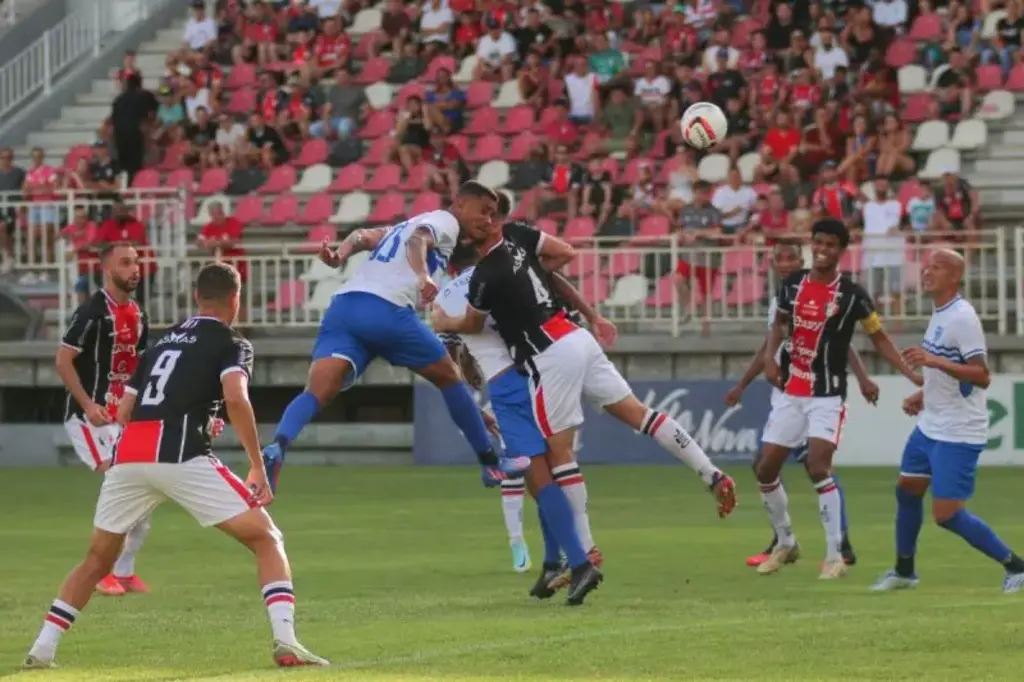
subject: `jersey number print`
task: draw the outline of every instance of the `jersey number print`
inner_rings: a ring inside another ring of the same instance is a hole
[[[165,390],[169,380],[182,353],[180,350],[165,350],[159,355],[150,371],[149,379],[142,396],[142,405],[155,406],[160,404],[166,399]]]

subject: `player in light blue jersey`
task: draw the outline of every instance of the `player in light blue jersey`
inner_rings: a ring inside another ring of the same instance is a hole
[[[349,387],[377,356],[396,366],[409,368],[439,388],[453,419],[475,451],[482,466],[485,485],[496,486],[508,474],[519,475],[529,467],[529,458],[520,457],[507,459],[498,456],[482,416],[456,366],[433,331],[417,316],[416,307],[431,303],[439,290],[431,276],[444,269],[455,246],[462,240],[478,240],[489,232],[497,209],[497,197],[492,189],[471,181],[461,187],[451,208],[422,214],[391,227],[354,230],[335,252],[324,246],[319,257],[333,267],[341,267],[354,252],[371,251],[371,255],[335,295],[322,320],[314,348],[306,389],[288,405],[278,426],[273,443],[264,448],[264,461],[275,487],[286,451],[302,430],[340,391]]]
[[[988,415],[986,391],[991,379],[986,360],[986,342],[981,323],[972,305],[958,293],[965,266],[962,256],[951,250],[936,250],[923,271],[923,287],[936,306],[921,345],[904,351],[906,363],[923,368],[924,387],[903,401],[903,410],[919,419],[906,444],[896,488],[896,561],[894,569],[878,580],[872,589],[879,592],[916,587],[918,580],[915,568],[916,544],[923,521],[923,497],[930,484],[932,492],[932,515],[938,525],[956,534],[1004,568],[1003,592],[1012,594],[1024,587],[1024,561],[996,536],[990,527],[963,506],[974,494],[978,459],[988,439]]]

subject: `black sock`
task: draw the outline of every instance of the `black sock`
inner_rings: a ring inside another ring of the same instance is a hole
[[[1009,573],[1024,573],[1024,559],[1012,552],[1010,558],[1003,564]]]
[[[848,534],[844,533],[842,537],[841,546],[841,551],[850,551],[852,548],[849,538]]]
[[[896,574],[902,577],[909,577],[913,576],[915,568],[914,565],[914,556],[908,557],[897,557],[895,569]]]
[[[493,449],[486,452],[477,454],[478,461],[481,465],[490,467],[497,466],[499,462],[495,452]]]

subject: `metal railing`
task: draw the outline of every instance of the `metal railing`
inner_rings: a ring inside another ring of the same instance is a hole
[[[123,8],[123,3],[114,3],[104,0],[96,0],[92,3],[67,16],[0,68],[0,122],[15,111],[37,97],[49,95],[54,85],[77,65],[100,54],[105,38],[147,18],[152,10],[174,0],[137,0],[137,11],[134,18],[120,11],[115,19],[113,13],[114,7]]]
[[[606,316],[631,330],[678,334],[692,324],[719,330],[742,324],[765,327],[769,298],[779,285],[770,264],[770,246],[684,247],[674,238],[650,245],[618,246],[597,245],[580,250],[577,260],[564,271],[586,297]],[[246,255],[226,258],[245,270],[242,320],[247,327],[274,329],[316,327],[338,288],[350,277],[366,254],[357,255],[339,272],[319,263],[312,244],[247,249]],[[1024,337],[1024,303],[1020,273],[1024,271],[1024,228],[992,230],[971,244],[957,243],[967,262],[963,292],[973,303],[986,327],[999,333],[1007,333],[1011,312],[1016,311],[1016,333]],[[887,248],[867,250],[853,245],[842,259],[840,267],[861,283],[878,303],[881,315],[893,323],[925,323],[933,309],[919,282],[925,252],[935,244],[930,240],[913,240]],[[156,254],[140,296],[154,326],[169,326],[195,312],[192,284],[200,267],[221,255],[190,246],[187,257]],[[64,263],[61,292],[71,292],[79,268],[75,262]],[[74,307],[71,295],[61,295],[61,320],[66,320]],[[896,262],[900,265],[875,265],[882,262]]]

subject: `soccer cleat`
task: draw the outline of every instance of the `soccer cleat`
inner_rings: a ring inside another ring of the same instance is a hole
[[[760,574],[765,575],[775,573],[784,565],[795,563],[798,559],[800,555],[799,546],[795,544],[790,546],[786,546],[780,545],[776,546],[766,560],[756,567],[756,571]]]
[[[522,540],[517,540],[511,543],[511,547],[513,558],[513,570],[518,573],[526,573],[531,569],[532,564],[527,544]]]
[[[563,559],[561,571],[557,577],[548,584],[549,589],[556,591],[569,585],[571,581],[572,573],[567,561]],[[602,553],[596,545],[588,551],[587,557],[590,563],[599,569],[604,563],[604,558]]]
[[[588,552],[588,558],[591,564],[598,568],[602,566],[604,562],[604,558],[602,553],[596,545]]]
[[[57,667],[55,660],[53,658],[45,659],[29,654],[23,662],[21,668],[25,670],[53,669]]]
[[[572,570],[571,580],[568,589],[566,604],[572,606],[581,605],[588,594],[597,588],[604,578],[599,569],[591,563],[588,562]]]
[[[841,547],[841,552],[844,563],[848,566],[854,566],[857,561],[856,555],[847,537],[844,534]]]
[[[481,474],[483,485],[488,488],[496,487],[500,485],[501,481],[514,478],[521,478],[530,466],[530,458],[526,457],[511,457],[499,456],[497,466],[483,466]]]
[[[884,592],[915,588],[918,584],[919,580],[916,575],[904,576],[897,574],[894,570],[890,570],[880,578],[871,586],[870,590],[874,592]]]
[[[713,476],[712,482],[709,487],[718,504],[718,514],[720,518],[724,518],[730,514],[734,509],[737,503],[735,487],[735,483],[732,478],[720,472],[716,472]]]
[[[540,599],[547,599],[554,595],[558,588],[552,588],[552,583],[556,581],[566,569],[564,563],[557,564],[543,564],[541,573],[536,582],[529,592],[530,596]]]
[[[1002,590],[1004,594],[1010,594],[1018,592],[1024,587],[1024,573],[1007,573],[1004,578]]]
[[[766,548],[759,553],[751,556],[746,559],[746,565],[750,567],[757,567],[767,560],[776,546],[778,542],[777,536],[773,536],[772,540]]]
[[[827,560],[822,563],[819,578],[821,580],[834,580],[847,576],[848,568],[845,562],[841,558],[837,560]]]
[[[285,458],[286,450],[281,443],[276,441],[264,447],[263,452],[263,463],[270,485],[272,493],[276,494],[281,469]]]
[[[95,590],[101,594],[108,596],[122,596],[126,594],[126,589],[116,577],[112,575],[107,575],[96,585]]]
[[[273,659],[278,667],[298,667],[307,666],[326,667],[330,665],[329,661],[312,653],[300,644],[288,644],[275,639],[273,643]]]
[[[127,593],[148,593],[150,589],[147,584],[142,581],[137,575],[130,575],[132,576],[125,577],[115,576],[116,579]]]

